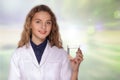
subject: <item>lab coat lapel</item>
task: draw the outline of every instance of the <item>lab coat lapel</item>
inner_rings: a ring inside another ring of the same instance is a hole
[[[39,67],[43,65],[47,59],[49,54],[51,51],[51,47],[49,42],[48,40],[46,47],[44,51],[41,59],[40,64],[38,64],[35,54],[31,45],[29,41],[29,45],[28,43],[29,47],[28,50],[32,58],[32,60],[33,64],[37,67]]]
[[[40,62],[40,66],[42,66],[48,58],[48,56],[51,51],[51,47],[49,42],[48,40],[46,47],[44,51]]]
[[[28,50],[32,58],[32,60],[31,60],[36,67],[39,67],[39,65],[36,58],[35,54],[31,45],[29,41],[29,46]]]

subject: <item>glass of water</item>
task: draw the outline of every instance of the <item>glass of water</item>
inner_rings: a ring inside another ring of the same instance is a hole
[[[76,57],[76,53],[78,50],[79,47],[80,49],[80,45],[67,45],[67,52],[71,57],[75,58]]]

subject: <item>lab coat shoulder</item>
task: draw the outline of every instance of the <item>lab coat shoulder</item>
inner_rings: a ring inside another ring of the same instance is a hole
[[[27,49],[27,47],[25,45],[21,47],[15,49],[11,56],[10,64],[10,68],[9,73],[8,80],[21,80],[21,76],[20,71],[21,62],[22,58],[28,54]]]
[[[11,57],[11,60],[15,59],[15,61],[20,61],[18,60],[22,57],[21,56],[25,51],[25,46],[17,48],[16,48]]]
[[[20,73],[19,68],[19,62],[21,51],[22,48],[17,48],[13,53],[11,56],[10,65],[10,69],[9,73],[8,80],[20,80],[20,75],[19,71]]]

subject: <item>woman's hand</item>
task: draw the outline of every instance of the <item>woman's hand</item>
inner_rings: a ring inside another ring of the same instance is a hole
[[[78,75],[80,63],[83,61],[83,55],[81,50],[80,49],[79,47],[78,50],[76,53],[76,57],[74,58],[69,55],[70,62],[72,70],[71,80],[78,80]]]
[[[78,50],[76,53],[76,56],[77,57],[73,58],[69,55],[69,57],[72,69],[73,72],[78,72],[79,70],[80,63],[83,61],[83,55],[81,50],[80,49],[79,47]]]

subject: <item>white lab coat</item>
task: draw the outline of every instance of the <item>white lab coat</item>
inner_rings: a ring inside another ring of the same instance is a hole
[[[55,46],[51,47],[49,42],[49,40],[42,56],[42,58],[40,64],[38,64],[36,57],[34,54],[34,52],[29,41],[28,45],[29,43],[29,47],[27,49],[26,46],[20,47],[22,48],[17,48],[11,58],[10,66],[10,70],[8,80],[70,80],[71,76],[71,71],[72,71],[70,66],[69,61],[67,57],[67,53],[62,49],[60,49]]]

